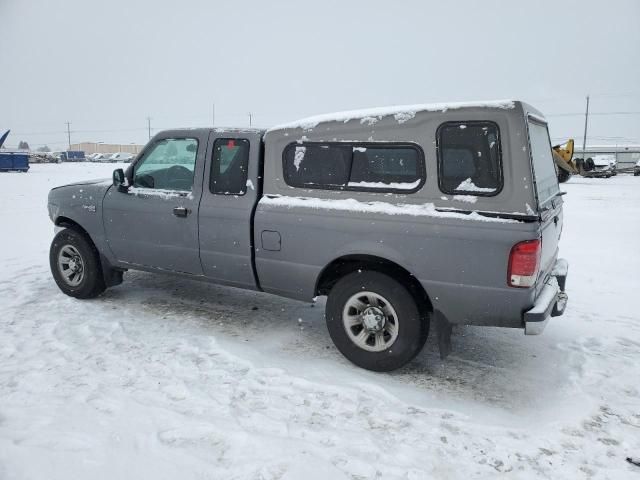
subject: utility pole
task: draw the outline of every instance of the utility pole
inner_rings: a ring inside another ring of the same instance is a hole
[[[212,126],[215,126],[215,103],[213,103],[212,106]]]
[[[148,138],[150,141],[151,137],[151,119],[148,115],[147,119],[148,133]]]
[[[252,113],[250,112],[248,113],[249,119],[249,125],[251,128],[252,124]]]
[[[584,130],[583,145],[583,149],[582,153],[583,155],[583,159],[586,155],[586,147],[587,129],[588,125],[589,105],[589,101],[590,99],[588,94],[586,97],[586,106],[585,119]]]
[[[69,150],[71,150],[71,139],[70,122],[68,121],[66,122],[67,128],[68,142]]]

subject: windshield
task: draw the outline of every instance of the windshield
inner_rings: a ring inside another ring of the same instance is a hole
[[[532,163],[535,177],[535,181],[538,200],[538,204],[541,205],[556,195],[559,189],[549,136],[546,125],[535,122],[529,119],[529,137]]]

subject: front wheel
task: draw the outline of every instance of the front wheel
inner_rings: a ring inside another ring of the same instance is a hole
[[[414,358],[423,347],[428,335],[429,319],[422,314],[413,296],[405,286],[390,276],[374,271],[358,271],[345,276],[334,285],[329,294],[326,306],[326,321],[331,338],[340,352],[353,363],[365,369],[382,372],[398,369]]]
[[[73,229],[67,228],[58,233],[53,239],[50,249],[50,266],[55,282],[63,293],[76,298],[84,299],[93,298],[101,294],[106,289],[98,253],[91,241],[83,234]]]

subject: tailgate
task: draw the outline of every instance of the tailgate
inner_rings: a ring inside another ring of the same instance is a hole
[[[541,252],[539,281],[536,290],[541,289],[544,282],[550,274],[557,257],[559,241],[563,222],[562,207],[563,201],[559,187],[547,126],[544,122],[537,118],[528,117],[527,121],[532,170],[535,187],[538,213],[540,217],[542,248]]]
[[[563,222],[562,202],[562,198],[558,198],[541,213],[541,254],[539,280],[546,280],[550,274],[555,264],[558,254],[558,246],[561,234]],[[543,281],[539,281],[536,290],[542,288]]]

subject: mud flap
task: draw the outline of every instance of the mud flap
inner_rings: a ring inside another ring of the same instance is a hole
[[[452,326],[441,312],[435,310],[433,318],[435,325],[440,355],[440,359],[444,360],[451,353],[452,349],[451,340]]]
[[[100,258],[101,266],[104,282],[106,287],[110,287],[118,285],[123,282],[123,276],[124,270],[120,269],[113,268],[107,259],[103,254],[100,254]]]

